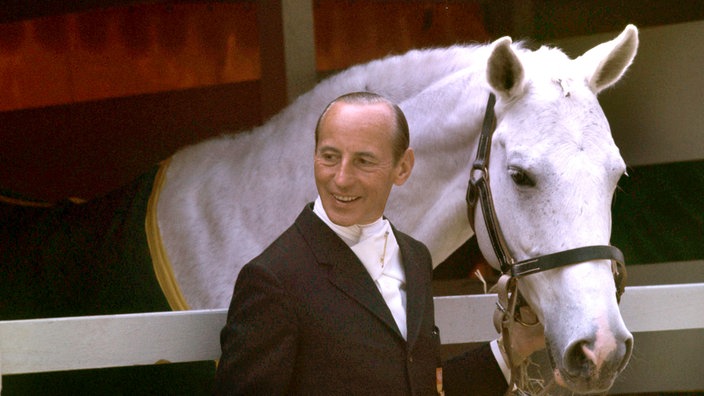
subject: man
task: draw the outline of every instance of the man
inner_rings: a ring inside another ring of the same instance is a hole
[[[334,100],[321,115],[316,130],[314,165],[318,199],[305,207],[293,225],[260,255],[245,266],[238,276],[226,324],[221,333],[222,354],[216,377],[217,393],[256,395],[296,394],[347,395],[437,395],[436,369],[439,365],[439,335],[434,323],[434,311],[431,287],[432,264],[428,250],[424,245],[395,229],[382,215],[392,186],[406,183],[414,164],[414,154],[409,145],[408,125],[402,112],[396,105],[377,95],[368,93],[351,93]],[[506,390],[506,382],[488,346],[455,362],[449,372],[465,379],[468,371],[482,380],[481,388],[496,396]]]

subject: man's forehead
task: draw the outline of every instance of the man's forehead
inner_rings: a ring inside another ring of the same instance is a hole
[[[375,103],[356,103],[336,102],[329,109],[324,116],[324,120],[331,121],[335,121],[339,119],[355,119],[359,122],[369,121],[373,119],[382,120],[390,123],[394,123],[394,112],[392,107],[388,104],[383,102]]]

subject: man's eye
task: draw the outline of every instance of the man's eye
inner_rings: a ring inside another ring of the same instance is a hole
[[[369,158],[361,157],[359,158],[357,158],[356,163],[360,166],[367,167],[376,165],[378,163],[373,158]]]
[[[320,159],[326,162],[333,162],[336,160],[336,156],[332,154],[328,154],[322,153],[324,154],[320,154],[319,157]]]

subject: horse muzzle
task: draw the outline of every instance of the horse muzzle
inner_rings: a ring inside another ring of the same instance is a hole
[[[608,391],[621,371],[626,367],[633,350],[633,336],[622,326],[615,326],[612,330],[600,328],[591,335],[570,337],[569,341],[564,348],[556,348],[556,345],[548,343],[547,347],[556,381],[559,385],[579,394],[600,393]]]

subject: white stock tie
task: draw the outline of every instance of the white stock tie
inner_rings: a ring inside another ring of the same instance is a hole
[[[371,276],[390,310],[399,329],[404,339],[407,338],[405,282],[405,275],[403,271],[398,253],[398,246],[388,221],[384,221],[382,228],[374,227],[364,228],[359,243],[350,247],[364,265]]]
[[[390,309],[400,331],[404,339],[407,339],[407,331],[405,305],[404,299],[402,295],[402,282],[395,278],[382,273],[382,275],[376,280],[382,295]]]

